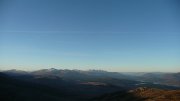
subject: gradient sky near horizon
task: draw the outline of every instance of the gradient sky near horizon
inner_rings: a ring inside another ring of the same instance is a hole
[[[180,72],[180,1],[176,0],[0,0],[0,70],[11,69],[33,70],[45,68],[72,69],[80,69],[84,70],[91,69],[101,69],[110,71],[135,72],[139,71],[144,72]]]

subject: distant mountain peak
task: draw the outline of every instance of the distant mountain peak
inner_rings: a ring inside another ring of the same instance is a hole
[[[59,69],[53,68],[49,68],[51,69],[47,69],[51,71],[57,70]]]

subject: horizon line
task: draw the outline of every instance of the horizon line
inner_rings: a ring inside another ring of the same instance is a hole
[[[124,73],[180,73],[180,71],[173,72],[171,71],[168,72],[164,71],[112,71],[100,69],[83,69],[85,70],[81,69],[69,69],[61,68],[63,69],[51,68],[43,68],[41,69],[34,70],[30,70],[16,69],[3,69],[5,70],[0,69],[0,72],[13,70],[18,71],[30,72],[42,70],[48,70],[52,69],[57,70],[69,70],[74,71],[72,70],[76,71],[74,70],[79,71],[100,71],[109,72]]]

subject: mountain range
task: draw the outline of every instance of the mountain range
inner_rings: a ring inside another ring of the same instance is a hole
[[[133,95],[132,97],[137,97],[137,99],[145,97],[146,93],[143,97],[139,96],[134,96],[130,91],[138,89],[143,87],[151,89],[157,89],[165,91],[167,90],[171,91],[175,90],[179,91],[180,87],[179,82],[179,77],[180,73],[144,73],[141,75],[135,75],[136,73],[130,73],[109,72],[101,70],[90,70],[86,71],[78,70],[70,70],[64,69],[66,70],[52,68],[50,69],[45,69],[34,71],[30,71],[12,70],[1,71],[0,76],[0,89],[1,93],[0,100],[3,101],[21,101],[19,100],[26,101],[37,101],[41,100],[46,101],[52,100],[53,101],[94,101],[92,100],[99,101],[112,101],[110,100],[103,100],[105,99],[103,96],[108,94],[109,97],[106,99],[111,99],[111,95],[114,96],[114,94],[118,96],[122,93],[128,96]],[[117,100],[120,101],[132,101],[130,100]],[[137,93],[135,92],[135,94],[139,94]],[[114,101],[116,100],[111,100]]]

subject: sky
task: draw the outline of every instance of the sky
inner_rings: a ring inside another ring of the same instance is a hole
[[[180,0],[0,0],[0,70],[14,69],[27,70],[35,70],[45,68],[70,69],[79,69],[83,70],[94,69],[98,69],[111,71],[126,72],[180,72]]]

